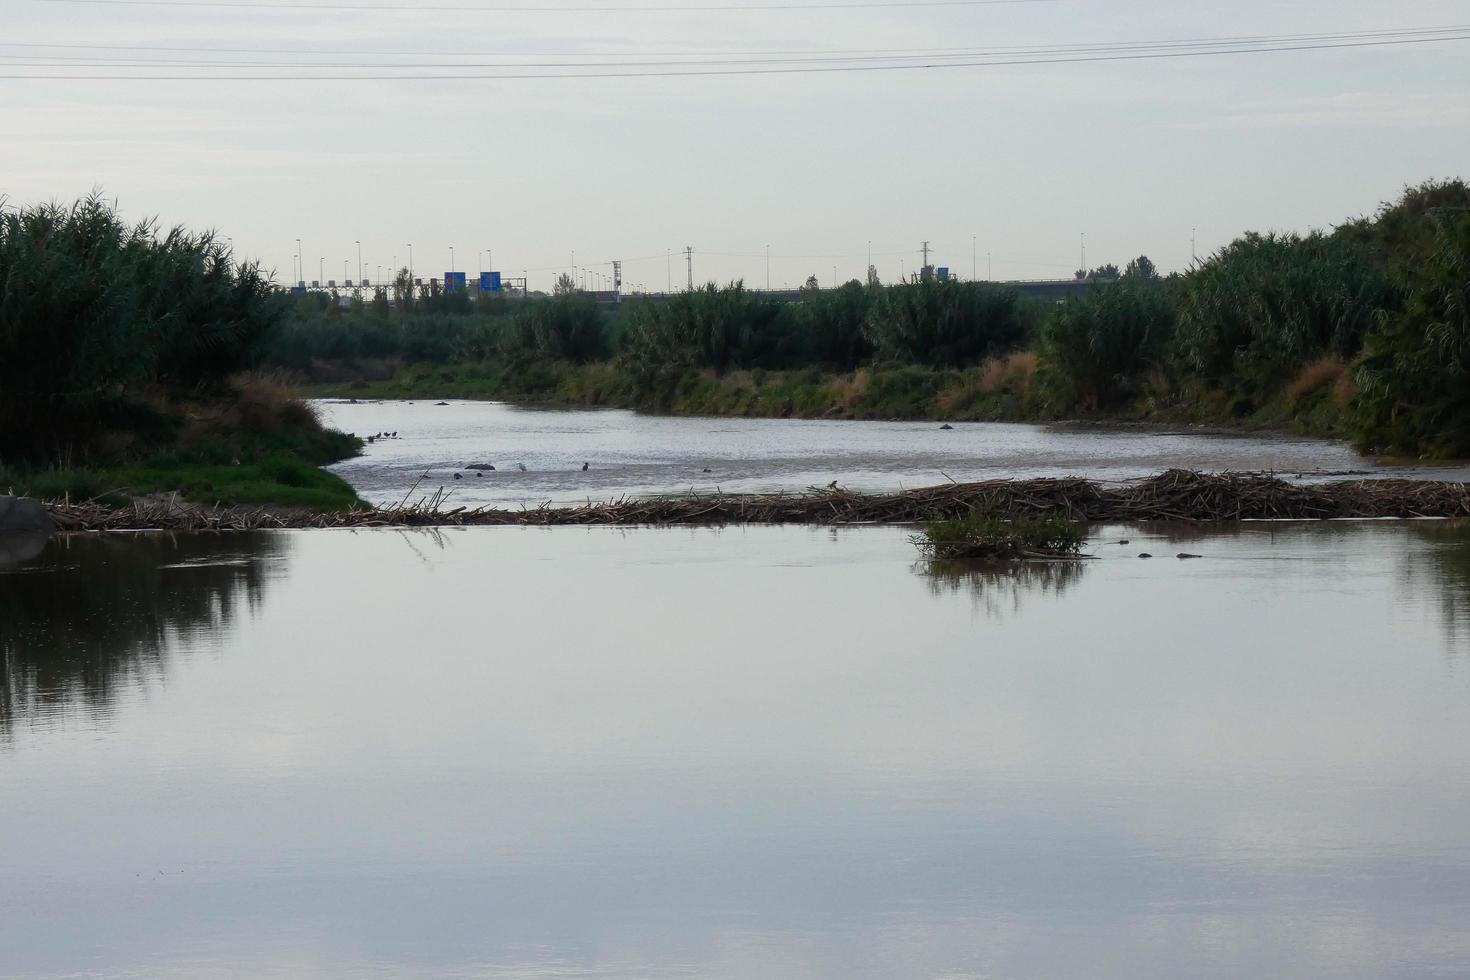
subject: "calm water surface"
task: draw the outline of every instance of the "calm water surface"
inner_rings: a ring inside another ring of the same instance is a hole
[[[1020,576],[917,568],[904,531],[476,529],[437,534],[386,531],[75,538],[0,573],[0,977],[1178,977],[1462,977],[1470,973],[1470,533],[1437,523],[1243,526],[1231,532],[1095,529],[1096,562],[1032,567]]]
[[[1174,466],[1200,470],[1274,470],[1295,478],[1352,471],[1370,475],[1470,478],[1467,466],[1422,467],[1364,459],[1342,442],[1262,436],[988,423],[958,423],[948,432],[932,422],[875,422],[646,416],[624,411],[562,411],[525,409],[494,402],[316,402],[330,424],[363,435],[396,430],[400,438],[368,445],[362,455],[332,467],[376,505],[417,498],[445,487],[455,504],[569,503],[662,492],[799,490],[836,481],[855,490],[884,490],[990,478],[1080,475],[1103,480],[1136,479]],[[491,463],[497,470],[478,476],[462,468],[469,463]]]

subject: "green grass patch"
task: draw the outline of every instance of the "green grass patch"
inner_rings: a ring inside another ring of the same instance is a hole
[[[250,463],[215,465],[171,459],[156,459],[125,466],[96,469],[80,468],[53,469],[27,473],[0,470],[0,490],[44,500],[96,501],[122,506],[135,497],[157,493],[178,493],[185,500],[197,504],[251,505],[300,507],[324,511],[338,511],[367,506],[342,478],[295,458],[281,456]]]
[[[297,506],[326,511],[345,510],[364,505],[350,485],[336,475],[296,459],[277,457],[238,465],[210,465],[175,462],[148,463],[105,471],[103,479],[132,496],[158,492],[179,492],[183,498],[194,503]]]
[[[1077,557],[1086,538],[1085,525],[1065,518],[1055,517],[1008,520],[985,514],[973,514],[965,517],[930,521],[913,540],[923,556],[930,560],[1018,560],[1028,558]]]

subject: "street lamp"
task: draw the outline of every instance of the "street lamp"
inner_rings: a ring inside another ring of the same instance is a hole
[[[768,243],[765,247],[766,255],[766,291],[769,292],[771,287],[770,284],[770,246]]]
[[[324,276],[324,265],[325,257],[319,257],[319,278],[318,283],[319,285],[325,281]]]
[[[359,268],[358,278],[359,282],[362,278],[363,268],[361,252],[361,242],[356,240],[357,252],[357,256]]]
[[[302,249],[301,239],[297,237],[296,242],[297,246],[296,257],[296,275],[294,278],[299,282],[304,280],[304,270],[301,265],[302,261],[301,255]]]
[[[414,285],[414,278],[413,274],[414,268],[412,247],[412,243],[406,243],[409,251],[409,267],[410,279],[409,286],[411,295]]]
[[[452,245],[448,247],[451,258],[450,269],[451,273],[455,271],[454,247]]]

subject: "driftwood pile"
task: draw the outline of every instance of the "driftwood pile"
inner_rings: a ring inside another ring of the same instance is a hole
[[[1003,518],[1050,515],[1091,522],[1184,521],[1230,521],[1256,519],[1470,517],[1470,484],[1438,481],[1360,480],[1300,485],[1262,474],[1208,474],[1174,469],[1145,480],[1119,484],[1102,484],[1079,478],[1004,480],[951,484],[887,494],[868,494],[833,488],[760,495],[696,494],[627,499],[583,506],[544,506],[510,509],[458,507],[444,510],[441,497],[410,505],[336,513],[244,507],[197,507],[166,500],[140,501],[122,508],[92,502],[49,505],[59,531],[143,529],[224,531],[284,528],[341,528],[524,525],[900,524],[964,516],[981,510]]]

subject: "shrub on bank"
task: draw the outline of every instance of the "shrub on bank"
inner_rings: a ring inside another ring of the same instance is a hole
[[[866,324],[866,333],[879,359],[936,367],[963,367],[979,363],[989,357],[1008,352],[1022,343],[1026,332],[1019,294],[1014,290],[980,283],[932,280],[884,288],[872,305]]]
[[[1353,421],[1358,446],[1372,451],[1470,457],[1470,215],[1447,213],[1436,217],[1433,249],[1421,262],[1399,265],[1395,274],[1408,299],[1401,310],[1384,314],[1380,327],[1371,335],[1356,375],[1358,390]]]
[[[265,340],[284,316],[285,304],[271,289],[255,263],[235,264],[227,247],[210,233],[191,234],[177,227],[160,234],[152,221],[128,225],[96,194],[69,206],[47,204],[0,213],[0,460],[31,463],[66,457],[79,461],[107,448],[115,439],[165,439],[172,425],[158,403],[170,393],[208,394],[221,389],[227,376],[253,365]]]
[[[1282,386],[1307,363],[1322,356],[1355,357],[1381,310],[1397,309],[1400,300],[1386,268],[1371,252],[1343,236],[1318,233],[1305,236],[1250,233],[1218,252],[1184,279],[1178,315],[1176,354],[1182,369],[1218,386],[1227,387],[1259,403]]]
[[[1160,366],[1174,337],[1175,312],[1169,286],[1156,278],[1125,275],[1116,282],[1100,284],[1084,296],[1067,300],[1043,326],[1039,345],[1056,401],[1065,409],[1112,410],[1139,396],[1145,378]]]

